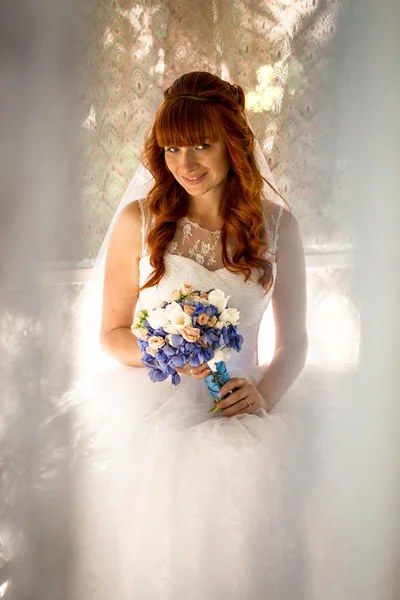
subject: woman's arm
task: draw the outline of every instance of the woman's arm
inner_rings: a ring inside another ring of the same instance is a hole
[[[277,276],[272,301],[276,338],[273,358],[257,388],[265,402],[267,411],[276,404],[297,378],[305,364],[308,346],[308,342],[306,326],[306,273],[304,251],[297,220],[288,211],[284,210],[281,220],[276,258],[277,264]]]
[[[139,293],[139,261],[141,253],[141,218],[139,205],[136,201],[125,207],[118,218],[110,240],[106,258],[104,282],[102,320],[100,336],[101,347],[106,354],[115,360],[125,365],[142,367],[141,359],[141,352],[134,335],[130,330]]]

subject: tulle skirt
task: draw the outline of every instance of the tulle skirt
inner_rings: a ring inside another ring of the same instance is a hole
[[[263,408],[252,414],[229,418],[208,412],[214,403],[204,383],[183,375],[181,384],[175,388],[169,381],[153,384],[144,369],[118,366],[101,375],[83,380],[70,392],[70,400],[75,406],[75,449],[73,470],[74,508],[74,600],[161,600],[286,600],[352,598],[351,569],[345,566],[353,550],[343,540],[344,529],[351,527],[353,512],[348,506],[352,496],[338,491],[347,487],[354,475],[346,466],[348,458],[344,412],[348,415],[335,386],[330,386],[330,395],[311,392],[312,385],[297,386],[268,413]],[[232,376],[244,376],[255,384],[262,378],[263,366],[232,372]]]

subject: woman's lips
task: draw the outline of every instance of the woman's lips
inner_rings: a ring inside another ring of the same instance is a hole
[[[183,176],[182,176],[185,182],[190,185],[194,185],[197,184],[203,180],[206,174],[205,172],[204,174],[195,179],[191,178],[190,179]]]

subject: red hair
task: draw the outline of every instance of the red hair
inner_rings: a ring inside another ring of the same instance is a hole
[[[164,100],[158,110],[153,124],[146,138],[142,161],[154,177],[155,182],[147,197],[148,208],[155,217],[155,225],[149,233],[147,242],[151,250],[150,263],[154,270],[148,280],[140,289],[157,285],[165,273],[164,254],[167,246],[174,238],[177,222],[188,213],[188,194],[167,169],[164,156],[164,146],[190,147],[203,144],[207,137],[212,144],[222,135],[226,143],[230,164],[221,210],[223,218],[221,233],[223,265],[230,271],[244,274],[246,281],[251,277],[251,268],[256,268],[260,271],[259,282],[268,292],[273,282],[272,263],[265,258],[265,254],[269,249],[262,206],[264,180],[276,191],[270,183],[262,177],[255,159],[255,139],[245,117],[245,97],[243,89],[237,85],[233,85],[207,72],[194,72],[182,75],[164,93]],[[226,245],[228,231],[235,236],[237,244],[231,261],[228,255]]]

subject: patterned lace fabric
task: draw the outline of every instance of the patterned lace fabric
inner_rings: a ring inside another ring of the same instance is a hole
[[[221,230],[210,231],[185,216],[178,221],[174,238],[168,245],[166,251],[169,254],[187,257],[195,261],[209,270],[214,271],[224,268],[222,256]],[[265,201],[263,207],[266,227],[270,249],[267,255],[270,261],[275,262],[275,255],[278,238],[278,227],[283,208]],[[142,257],[150,255],[150,250],[146,242],[148,233],[154,225],[155,217],[149,213],[146,203],[146,199],[139,199],[142,217]],[[235,249],[234,243],[227,243],[228,256],[232,257]]]

